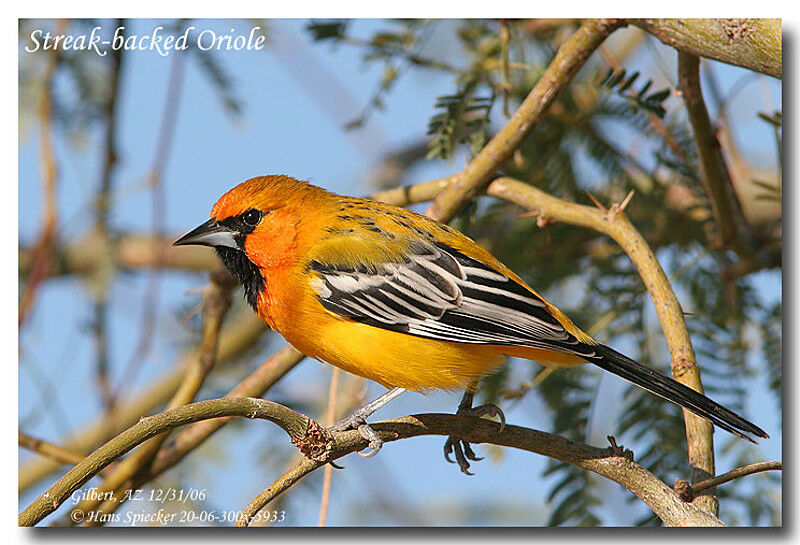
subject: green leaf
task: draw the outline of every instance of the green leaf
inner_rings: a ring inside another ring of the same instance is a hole
[[[650,95],[646,100],[650,102],[657,103],[663,102],[667,98],[671,95],[671,89],[667,88]]]
[[[758,112],[757,114],[759,118],[765,121],[771,125],[775,127],[782,127],[782,115],[780,111],[775,111],[770,115],[763,112]]]
[[[310,32],[314,41],[333,40],[337,40],[342,39],[345,35],[348,24],[348,20],[335,20],[322,22],[313,21],[306,26],[306,30]]]

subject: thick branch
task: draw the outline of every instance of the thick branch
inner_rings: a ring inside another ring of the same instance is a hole
[[[609,449],[602,449],[575,442],[549,433],[508,425],[500,432],[500,424],[484,419],[455,415],[433,414],[421,414],[369,424],[386,442],[424,435],[454,436],[472,443],[487,443],[520,449],[550,457],[594,472],[618,483],[641,499],[669,526],[723,526],[718,518],[682,501],[674,491],[641,466],[625,457],[616,455]],[[244,526],[256,517],[257,513],[271,501],[306,475],[327,462],[367,447],[367,443],[356,430],[333,434],[335,442],[326,460],[314,460],[307,458],[282,476],[246,507],[237,525]]]
[[[277,423],[295,442],[304,436],[309,425],[309,419],[303,415],[279,404],[264,400],[248,398],[223,398],[186,405],[142,419],[136,424],[124,431],[89,455],[39,497],[19,515],[19,526],[33,526],[54,511],[77,489],[109,464],[143,442],[171,429],[190,423],[211,418],[231,416],[265,419]]]
[[[498,423],[473,417],[435,414],[423,414],[372,424],[374,428],[386,442],[421,435],[453,435],[473,443],[489,443],[522,449],[558,459],[595,472],[617,482],[645,501],[667,525],[722,526],[718,519],[680,500],[675,492],[642,467],[625,457],[616,455],[611,449],[601,449],[578,443],[547,433],[509,425],[501,432]],[[22,512],[18,518],[21,526],[35,525],[52,512],[100,470],[142,442],[176,427],[205,419],[236,416],[269,420],[281,427],[304,452],[316,452],[315,460],[307,458],[303,463],[309,466],[307,473],[329,461],[364,448],[367,443],[356,430],[338,432],[331,436],[307,417],[277,403],[254,398],[223,398],[186,405],[143,419],[89,455]],[[267,501],[282,491],[284,487],[270,496]]]
[[[643,29],[657,38],[665,44],[684,52],[713,59],[759,72],[778,78],[782,78],[782,27],[780,19],[761,19],[746,18],[742,19],[632,19],[627,22]]]
[[[157,265],[161,268],[189,271],[210,271],[218,267],[219,261],[214,253],[202,247],[183,247],[176,249],[171,246],[177,236],[157,237],[138,235],[126,235],[111,241],[111,245],[102,244],[95,232],[67,246],[55,248],[51,276],[74,274],[88,276],[96,273],[109,259],[122,268],[149,268]],[[21,248],[19,252],[19,278],[25,278],[29,276],[33,267],[34,253],[32,249]]]
[[[679,84],[691,123],[700,160],[703,186],[711,204],[712,213],[720,235],[720,243],[724,246],[729,246],[738,239],[738,225],[744,225],[744,218],[732,186],[730,176],[726,165],[702,95],[699,73],[699,58],[695,55],[679,51],[678,56],[678,66]]]
[[[464,204],[483,189],[495,173],[513,153],[533,128],[537,125],[560,92],[566,87],[594,50],[615,30],[623,24],[619,21],[608,19],[586,21],[561,47],[547,69],[506,125],[493,137],[457,178],[450,188],[439,195],[427,213],[441,221],[449,221]]]
[[[699,392],[703,390],[694,350],[687,330],[682,309],[667,277],[647,243],[636,229],[622,213],[608,214],[597,209],[563,201],[521,182],[506,178],[501,178],[493,182],[487,190],[488,194],[513,202],[539,213],[548,219],[587,227],[605,234],[615,240],[630,257],[650,295],[670,352],[672,374],[676,380]],[[711,422],[684,409],[689,460],[693,470],[692,480],[694,481],[714,475],[713,427]],[[716,513],[718,508],[716,499],[708,494],[697,499],[710,513]]]

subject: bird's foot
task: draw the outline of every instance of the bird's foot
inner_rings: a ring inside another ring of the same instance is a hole
[[[470,465],[469,461],[479,461],[483,459],[475,454],[470,443],[451,435],[446,441],[444,445],[444,456],[447,462],[452,463],[457,463],[462,473],[469,475],[474,475],[469,471]],[[458,415],[481,417],[484,416],[489,416],[498,418],[500,422],[500,432],[502,432],[505,426],[505,416],[502,410],[495,404],[486,404],[475,407],[471,407],[462,403],[456,413]],[[455,454],[455,461],[451,459],[450,454]]]
[[[366,416],[361,413],[361,411],[357,411],[349,416],[341,420],[328,429],[332,432],[345,431],[352,429],[357,430],[362,437],[369,442],[367,452],[358,451],[358,454],[363,457],[371,457],[377,454],[382,448],[383,441],[380,437],[366,422]]]
[[[368,446],[369,450],[366,453],[358,452],[361,457],[371,457],[379,452],[384,442],[380,437],[366,422],[366,418],[370,416],[384,405],[404,392],[405,388],[395,387],[354,412],[349,416],[341,420],[332,426],[329,431],[333,432],[354,429],[358,430],[361,436],[368,441]]]

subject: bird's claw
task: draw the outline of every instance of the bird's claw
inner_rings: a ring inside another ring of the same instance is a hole
[[[472,449],[470,443],[466,442],[463,442],[463,447],[465,456],[470,460],[475,461],[480,461],[485,459],[476,455]]]
[[[329,428],[331,432],[348,430],[353,429],[357,430],[362,437],[369,442],[368,447],[369,451],[363,452],[359,451],[358,455],[367,458],[375,456],[382,449],[383,441],[380,437],[366,422],[363,416],[357,412],[341,420]]]
[[[366,453],[359,451],[357,455],[367,458],[375,456],[381,449],[383,444],[383,440],[379,436],[370,426],[365,423],[357,428],[361,436],[369,442],[368,447],[369,449]]]
[[[469,461],[479,461],[484,459],[475,454],[469,442],[450,436],[446,441],[444,447],[444,456],[447,462],[452,463],[457,463],[462,473],[469,475],[474,475],[469,471],[470,465]],[[489,403],[476,407],[460,406],[456,414],[460,415],[481,417],[484,416],[489,416],[498,418],[500,422],[500,434],[504,430],[506,422],[505,416],[503,412],[497,405]],[[455,460],[451,459],[450,454],[455,454]]]
[[[486,416],[490,416],[494,418],[498,418],[500,425],[499,433],[502,433],[506,424],[505,416],[502,410],[496,405],[492,403],[488,403],[483,405],[466,410],[462,412],[458,412],[457,414],[469,415],[479,417]]]
[[[451,436],[446,441],[444,447],[444,456],[447,462],[452,463],[457,463],[462,473],[469,475],[475,475],[469,471],[470,464],[467,458],[478,460],[481,458],[476,457],[469,446],[469,444],[464,441]],[[450,458],[450,454],[454,454],[456,459],[455,461]],[[465,454],[464,447],[465,447],[469,454]]]

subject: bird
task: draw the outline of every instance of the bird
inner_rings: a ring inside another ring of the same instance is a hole
[[[596,341],[483,247],[452,227],[407,209],[371,199],[338,195],[304,181],[283,175],[253,177],[227,191],[212,207],[210,219],[175,241],[173,245],[203,245],[213,247],[226,268],[242,283],[245,300],[267,325],[302,353],[388,387],[388,391],[335,425],[333,429],[357,429],[370,445],[364,456],[375,455],[383,443],[365,419],[404,391],[465,391],[456,414],[497,417],[504,426],[504,413],[494,404],[472,407],[479,379],[511,356],[535,361],[553,369],[590,363],[678,405],[737,436],[755,443],[754,437],[769,438],[762,429],[700,393]],[[447,461],[453,453],[462,471],[469,474],[469,460],[479,460],[468,443],[450,436],[444,446]]]

